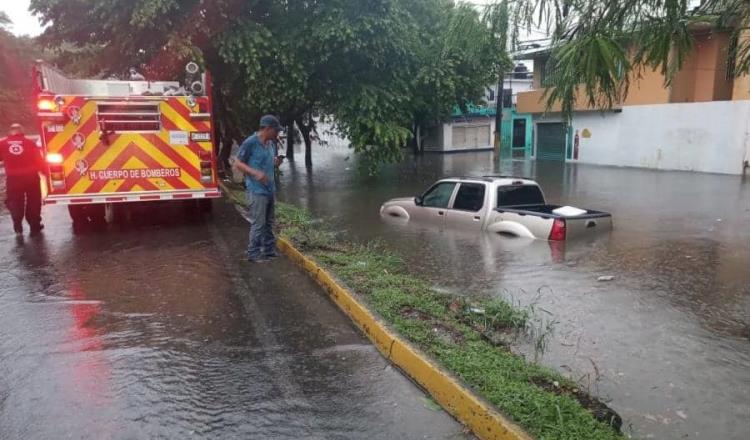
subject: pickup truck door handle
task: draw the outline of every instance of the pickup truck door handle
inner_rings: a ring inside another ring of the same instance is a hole
[[[475,216],[472,218],[476,221],[482,220],[481,219],[481,217],[479,216]]]
[[[438,215],[443,216],[444,214],[444,212],[442,211],[438,211]]]

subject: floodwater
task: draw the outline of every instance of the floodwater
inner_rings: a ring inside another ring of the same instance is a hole
[[[67,439],[307,439],[463,439],[462,427],[428,400],[423,393],[384,360],[307,276],[283,258],[259,267],[241,261],[248,227],[231,205],[217,201],[213,219],[189,223],[175,206],[154,206],[139,225],[73,234],[65,209],[50,207],[44,210],[46,229],[43,237],[16,239],[5,206],[0,209],[0,440]]]
[[[356,240],[380,239],[403,255],[410,270],[431,280],[437,288],[467,295],[503,297],[534,310],[536,335],[520,343],[522,352],[576,380],[585,388],[604,399],[624,418],[624,430],[636,438],[745,440],[750,438],[750,181],[741,177],[550,163],[498,161],[492,153],[430,154],[385,168],[376,178],[359,172],[353,153],[332,143],[317,147],[313,172],[306,172],[302,160],[284,167],[281,198],[304,205]],[[540,182],[550,202],[612,212],[615,226],[613,233],[559,246],[546,242],[445,230],[393,223],[378,216],[378,208],[388,198],[418,195],[437,179],[453,175],[471,176],[499,173],[531,177]],[[600,276],[614,276],[611,282],[596,281]]]

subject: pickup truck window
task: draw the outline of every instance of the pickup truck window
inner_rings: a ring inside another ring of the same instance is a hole
[[[502,186],[498,188],[497,199],[497,207],[510,206],[543,205],[545,203],[543,195],[539,187],[535,185],[513,185],[511,186]]]
[[[456,185],[456,182],[444,182],[436,185],[429,190],[423,197],[423,201],[422,206],[426,207],[443,208],[447,208]]]
[[[456,198],[454,202],[453,209],[475,212],[479,211],[484,206],[485,189],[485,185],[481,184],[466,183],[462,183],[458,191]]]

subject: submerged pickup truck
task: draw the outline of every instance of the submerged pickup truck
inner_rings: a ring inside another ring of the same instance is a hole
[[[392,199],[384,203],[380,210],[381,216],[464,229],[469,228],[507,235],[556,241],[561,241],[598,232],[609,231],[613,227],[610,213],[547,204],[540,186],[534,180],[505,176],[486,176],[478,178],[448,178],[438,181],[422,195],[417,197]]]

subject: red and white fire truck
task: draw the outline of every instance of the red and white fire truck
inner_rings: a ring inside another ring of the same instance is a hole
[[[38,121],[42,145],[49,169],[44,204],[67,205],[73,221],[103,221],[109,208],[133,202],[177,201],[193,204],[204,211],[210,209],[211,199],[220,197],[217,178],[216,157],[212,133],[212,113],[209,75],[192,62],[186,66],[186,79],[182,85],[179,81],[148,81],[134,71],[129,80],[91,79],[71,79],[53,67],[38,61],[33,70]]]

